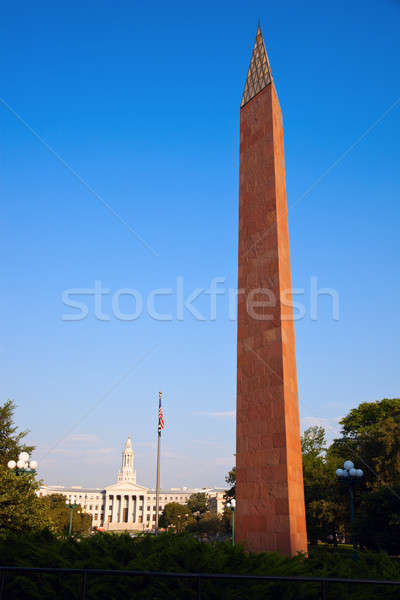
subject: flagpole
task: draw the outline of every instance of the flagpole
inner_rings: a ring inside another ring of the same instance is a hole
[[[159,499],[160,477],[160,453],[161,431],[160,412],[161,406],[162,392],[159,392],[159,401],[158,424],[158,433],[157,456],[157,460],[156,483],[156,498],[155,531],[155,535],[158,535],[159,510]]]

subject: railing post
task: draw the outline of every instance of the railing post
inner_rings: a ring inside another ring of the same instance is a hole
[[[6,574],[6,570],[4,569],[1,570],[0,587],[0,600],[3,600],[3,596],[5,584]]]
[[[201,579],[199,576],[197,579],[197,600],[201,600]]]
[[[86,569],[83,573],[82,580],[81,596],[81,600],[86,600],[87,584],[87,573]]]
[[[326,600],[326,582],[324,579],[321,583],[321,600]]]

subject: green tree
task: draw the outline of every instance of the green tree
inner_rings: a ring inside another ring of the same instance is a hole
[[[305,430],[301,440],[306,516],[308,537],[311,543],[315,543],[319,540],[325,541],[328,535],[334,535],[344,532],[344,522],[346,518],[345,498],[342,491],[338,486],[335,472],[338,466],[338,458],[330,455],[327,444],[325,431],[323,427],[313,426]]]
[[[201,514],[205,513],[208,509],[208,495],[202,492],[198,492],[190,495],[186,502],[187,507],[191,513],[200,512]]]
[[[372,490],[368,493],[362,494],[361,501],[356,513],[356,529],[357,539],[361,546],[370,549],[379,551],[383,550],[391,554],[396,555],[400,555],[400,486],[394,487],[385,487],[378,490]]]
[[[199,522],[198,526],[198,530],[200,533],[204,533],[208,535],[213,536],[222,531],[223,527],[222,517],[213,512],[208,511],[203,513]]]
[[[7,464],[9,460],[16,460],[21,451],[33,452],[34,447],[24,444],[23,440],[28,431],[19,431],[14,421],[15,404],[9,399],[0,408],[0,535],[7,536],[13,533],[36,532],[45,529],[51,529],[52,525],[46,514],[46,508],[36,493],[39,486],[32,474],[19,475],[13,470],[8,469]]]
[[[60,534],[64,534],[68,532],[70,517],[70,509],[66,504],[65,496],[61,494],[55,494],[43,497],[42,499],[46,513],[52,525],[53,530]],[[84,512],[81,506],[79,506],[73,510],[72,531],[73,534],[87,534],[90,532],[92,521],[92,516]]]
[[[166,528],[170,526],[174,526],[176,531],[180,532],[184,530],[189,523],[193,521],[192,515],[186,506],[175,502],[172,502],[165,505],[164,509],[159,519],[159,527]]]
[[[47,515],[46,507],[40,498],[35,493],[38,488],[38,485],[33,476],[29,474],[16,476],[16,473],[1,465],[0,470],[0,535],[6,536],[12,533],[37,532],[44,529],[52,529],[52,524]]]
[[[395,398],[371,402],[365,402],[350,411],[341,421],[342,429],[340,438],[335,439],[330,449],[330,454],[343,460],[350,459],[364,470],[364,480],[366,487],[376,489],[388,485],[396,485],[400,478],[400,399]]]
[[[15,403],[11,400],[7,400],[4,404],[0,406],[0,465],[6,466],[9,460],[17,460],[20,452],[25,451],[29,453],[33,451],[34,447],[24,444],[23,441],[28,432],[27,430],[18,432],[18,429],[14,422]]]
[[[225,478],[226,483],[231,486],[230,487],[225,493],[225,501],[228,501],[236,496],[236,467],[234,466]]]
[[[341,436],[334,440],[328,451],[329,455],[335,458],[341,467],[345,459],[351,459],[356,466],[363,469],[364,475],[355,488],[356,498],[356,530],[358,540],[366,547],[373,549],[383,549],[396,553],[400,552],[400,546],[397,542],[400,531],[400,491],[399,487],[400,473],[400,398],[389,399],[385,398],[379,401],[361,403],[358,407],[351,410],[341,421]],[[349,531],[348,520],[345,528]]]

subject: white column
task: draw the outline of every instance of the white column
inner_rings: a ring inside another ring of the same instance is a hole
[[[142,507],[142,523],[144,530],[146,527],[146,507],[145,496],[143,493],[142,500],[140,500],[140,495],[139,498],[139,502]]]
[[[112,503],[111,518],[111,519],[112,524],[115,520],[115,516],[116,500],[115,494],[113,494],[111,495],[112,499]]]
[[[104,499],[102,499],[102,504],[104,505],[104,509],[103,510],[104,516],[102,525],[105,526],[108,516],[108,505],[109,507],[108,500],[108,495],[106,492],[104,495]],[[102,512],[100,508],[100,513]]]

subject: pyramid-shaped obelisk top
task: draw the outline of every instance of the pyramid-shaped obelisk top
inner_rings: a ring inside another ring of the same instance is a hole
[[[268,59],[260,26],[259,24],[248,73],[241,103],[241,108],[263,89],[272,82],[272,75]]]

